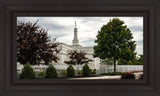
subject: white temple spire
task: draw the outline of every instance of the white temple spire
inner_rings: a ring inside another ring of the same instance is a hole
[[[75,22],[75,29],[77,27],[76,20]]]
[[[75,20],[75,22],[74,35],[74,37],[72,41],[72,45],[77,45],[75,46],[79,45],[78,35],[77,37],[78,33],[77,35],[78,31],[77,25]]]

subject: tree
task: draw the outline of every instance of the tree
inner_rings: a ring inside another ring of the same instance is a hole
[[[106,65],[113,65],[113,61],[112,58],[108,58],[104,59],[101,59],[100,62],[101,64]]]
[[[138,55],[141,57],[136,57],[135,59],[127,61],[126,59],[119,59],[118,61],[118,65],[143,65],[143,55]]]
[[[87,58],[86,55],[86,53],[81,51],[79,52],[76,50],[74,50],[68,53],[70,60],[68,61],[64,61],[64,63],[75,65],[79,65],[80,64],[81,65],[85,63],[87,63],[93,60]]]
[[[128,29],[126,25],[122,25],[124,24],[124,21],[122,21],[118,18],[113,18],[113,19],[109,21],[106,25],[103,25],[98,33],[97,38],[94,42],[98,44],[94,46],[94,57],[99,57],[101,59],[111,58],[113,59],[114,67],[114,72],[116,72],[116,64],[117,60],[121,58],[124,59],[129,60],[134,59],[136,55],[135,51],[136,47],[135,41],[132,40],[133,38],[131,31]]]
[[[51,60],[55,61],[56,63],[58,59],[59,59],[57,55],[61,49],[62,48],[58,47],[59,43],[56,42],[56,40],[55,38],[52,42],[49,40],[47,32],[49,30],[46,30],[42,28],[38,25],[37,24],[38,21],[34,23],[28,22],[18,21],[17,24],[17,43],[17,62],[20,62],[22,64],[26,64],[28,62],[32,65],[36,65],[41,63],[41,61],[44,61],[47,66]]]
[[[133,61],[130,60],[128,61],[124,59],[119,59],[118,61],[118,65],[133,65],[135,64],[135,61],[134,64],[133,63]]]
[[[143,65],[143,55],[139,55],[139,57],[134,60],[133,63],[135,65]]]
[[[143,63],[143,55],[138,55],[140,56],[138,60],[139,61]]]

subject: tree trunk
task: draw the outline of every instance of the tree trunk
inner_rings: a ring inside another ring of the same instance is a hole
[[[116,71],[116,60],[114,58],[114,74]]]

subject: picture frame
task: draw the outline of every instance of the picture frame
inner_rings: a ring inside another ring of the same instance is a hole
[[[41,96],[45,95],[50,96],[54,95],[57,96],[68,95],[86,96],[91,95],[95,96],[100,95],[117,96],[121,95],[130,96],[160,96],[160,83],[157,81],[160,81],[159,72],[160,65],[159,64],[159,52],[160,44],[158,43],[160,34],[159,33],[160,29],[158,25],[160,20],[158,17],[160,17],[160,7],[157,5],[160,5],[160,2],[155,0],[148,0],[147,2],[143,0],[135,1],[136,2],[126,0],[120,1],[116,0],[112,1],[100,0],[102,1],[90,0],[85,0],[85,2],[75,0],[62,0],[58,1],[46,0],[45,1],[41,0],[35,0],[31,2],[24,0],[1,0],[0,3],[0,32],[0,39],[1,37],[0,44],[1,44],[0,51],[1,55],[0,56],[0,96],[15,96],[28,95],[33,96],[37,95]],[[72,80],[66,81],[68,80],[61,80],[57,79],[51,80],[16,80],[16,69],[16,39],[15,41],[16,35],[16,19],[14,19],[18,16],[143,16],[144,18],[144,62],[144,80],[75,80],[77,81]]]

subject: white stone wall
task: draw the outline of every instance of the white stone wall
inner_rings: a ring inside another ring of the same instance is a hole
[[[72,50],[82,51],[87,53],[86,56],[88,58],[94,61],[89,62],[89,66],[91,69],[95,69],[99,70],[100,68],[100,64],[99,66],[100,61],[99,58],[94,58],[93,55],[94,52],[93,47],[89,47],[75,46],[69,45],[62,43],[61,43],[59,47],[63,48],[62,49],[59,54],[59,61],[57,63],[53,62],[53,64],[58,66],[59,65],[67,66],[66,65],[64,62],[65,60],[68,61],[69,59],[68,54],[67,56],[68,52],[70,52]]]

